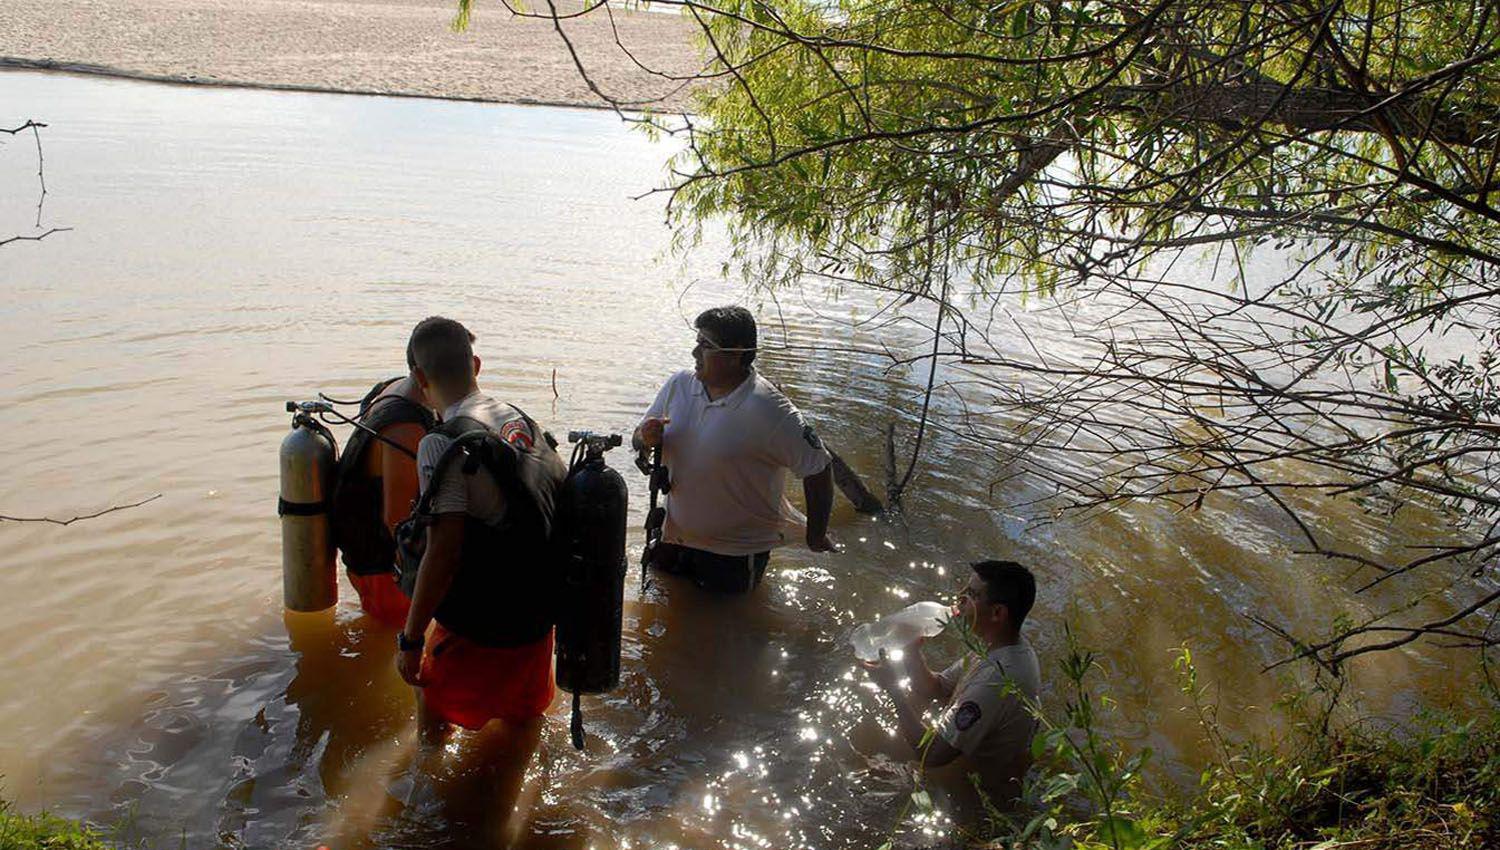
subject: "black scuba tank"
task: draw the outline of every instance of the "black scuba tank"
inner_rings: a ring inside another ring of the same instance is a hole
[[[575,748],[583,749],[583,734],[579,695],[603,693],[617,686],[620,680],[624,582],[627,568],[625,549],[628,491],[623,477],[605,463],[604,452],[621,444],[620,435],[602,435],[589,432],[570,432],[569,441],[578,444],[568,476],[558,496],[556,545],[563,577],[558,589],[556,644],[556,684],[573,694],[572,738]]]

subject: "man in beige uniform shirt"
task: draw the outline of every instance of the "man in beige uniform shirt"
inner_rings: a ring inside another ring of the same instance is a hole
[[[960,760],[964,774],[977,773],[983,790],[994,804],[1004,807],[1018,795],[1021,779],[1030,764],[1030,743],[1038,724],[1026,706],[1037,699],[1040,678],[1037,657],[1019,630],[1035,600],[1035,578],[1023,565],[1007,561],[983,561],[971,564],[974,573],[960,595],[955,617],[967,624],[988,649],[983,658],[962,658],[937,674],[928,668],[918,642],[904,649],[900,660],[869,665],[872,677],[887,691],[895,705],[900,733],[927,767],[938,767]],[[923,752],[922,743],[926,731],[921,712],[935,700],[945,705],[935,724],[935,734]],[[909,678],[909,689],[901,688],[901,678]]]

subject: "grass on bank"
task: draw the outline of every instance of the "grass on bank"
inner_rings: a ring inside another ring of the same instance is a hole
[[[33,815],[26,815],[16,812],[8,802],[0,800],[0,850],[108,850],[111,846],[100,833],[91,828],[45,812]]]
[[[1465,720],[1438,713],[1423,713],[1400,728],[1377,729],[1339,718],[1339,691],[1325,683],[1279,704],[1291,730],[1278,742],[1227,740],[1187,649],[1179,651],[1177,673],[1213,755],[1191,794],[1153,791],[1141,779],[1150,751],[1130,752],[1098,733],[1099,713],[1110,710],[1110,700],[1093,692],[1090,673],[1098,668],[1096,655],[1078,646],[1070,633],[1061,710],[1045,713],[1033,749],[1038,765],[1026,787],[1024,807],[1008,814],[991,809],[989,825],[972,845],[1013,850],[1472,850],[1500,850],[1500,703],[1493,694],[1479,714]]]

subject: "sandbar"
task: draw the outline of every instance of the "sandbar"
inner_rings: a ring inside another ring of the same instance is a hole
[[[688,88],[681,82],[703,68],[703,52],[695,40],[697,25],[673,12],[612,9],[563,22],[563,30],[592,81],[607,98],[590,89],[553,22],[515,16],[496,0],[476,2],[468,30],[453,31],[457,0],[68,0],[5,0],[0,20],[0,66],[105,74],[169,82],[607,108],[611,99],[637,107],[679,112],[688,108]]]

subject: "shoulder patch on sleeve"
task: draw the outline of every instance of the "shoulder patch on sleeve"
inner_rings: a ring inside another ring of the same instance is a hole
[[[965,701],[957,709],[954,716],[955,727],[961,732],[972,728],[980,718],[982,713],[978,704],[973,701]]]
[[[811,425],[804,425],[802,436],[805,441],[815,450],[822,451],[824,447],[822,442],[814,430]]]
[[[502,439],[514,447],[524,450],[530,450],[534,444],[533,437],[524,421],[520,419],[512,419],[504,424],[499,432]]]

